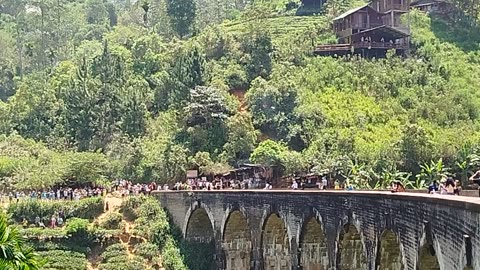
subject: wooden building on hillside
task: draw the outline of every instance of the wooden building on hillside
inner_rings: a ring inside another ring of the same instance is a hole
[[[333,28],[338,38],[338,44],[317,46],[314,52],[319,55],[336,55],[357,54],[380,57],[385,56],[386,52],[391,49],[395,49],[398,54],[404,54],[408,50],[409,40],[409,26],[401,23],[401,16],[409,11],[410,4],[409,0],[376,0],[370,3],[348,11],[333,19]]]

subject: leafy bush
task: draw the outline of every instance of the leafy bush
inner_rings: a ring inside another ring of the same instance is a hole
[[[8,213],[10,213],[15,221],[20,222],[25,218],[30,222],[34,223],[36,215],[42,219],[50,220],[51,216],[63,210],[66,218],[74,217],[87,219],[91,220],[103,213],[104,205],[103,197],[93,197],[91,198],[87,198],[77,201],[52,201],[26,200],[22,200],[17,203],[10,204],[8,208]]]
[[[185,265],[183,256],[181,254],[180,250],[177,246],[177,243],[170,237],[168,237],[166,241],[165,245],[162,251],[163,265],[163,267],[167,270],[188,270],[187,266]]]
[[[27,243],[32,246],[36,251],[42,251],[61,250],[74,252],[78,253],[87,254],[91,251],[90,245],[93,243],[89,242],[84,242],[72,241],[68,238],[57,239],[53,239],[49,241],[42,240],[29,238]]]
[[[99,266],[99,270],[143,270],[147,268],[145,268],[146,260],[140,257],[136,256],[130,260],[127,253],[126,247],[123,244],[119,243],[107,247],[105,251],[101,254],[102,262]]]
[[[156,245],[152,243],[144,242],[146,243],[140,243],[136,245],[135,246],[135,254],[136,254],[146,259],[151,260],[156,257],[160,256],[160,251],[157,245]]]
[[[47,264],[42,268],[45,270],[82,270],[87,269],[87,260],[85,255],[77,252],[68,251],[60,250],[51,250],[47,251],[39,252],[40,256],[41,256],[47,260]]]
[[[80,239],[84,239],[88,237],[89,233],[88,229],[89,223],[89,221],[85,219],[76,218],[72,218],[67,222],[65,230],[66,230],[67,234],[71,235],[73,238]]]
[[[122,223],[122,215],[119,213],[114,212],[107,214],[103,220],[101,221],[100,226],[101,227],[105,229],[121,229],[123,228]]]
[[[36,228],[32,228],[20,229],[22,235],[28,238],[44,239],[47,238],[62,238],[66,236],[66,232],[60,228],[54,229],[46,228],[34,227]]]
[[[113,263],[104,263],[99,265],[99,269],[102,270],[147,270],[152,268],[147,268],[141,261],[137,260],[131,260],[133,261],[129,261],[120,263],[117,262]]]
[[[146,197],[142,195],[143,196],[133,196],[129,197],[124,200],[123,201],[120,208],[120,211],[127,220],[131,221],[135,220],[138,216],[137,215],[137,209],[140,205],[146,201]]]
[[[102,262],[109,262],[112,258],[119,257],[123,257],[127,258],[127,252],[126,248],[123,244],[119,243],[107,247],[103,253],[101,254]]]
[[[157,200],[151,197],[147,197],[144,201],[138,208],[136,211],[137,218],[135,222],[135,227],[134,232],[144,237],[158,245],[161,248],[165,245],[166,239],[170,232],[170,228],[167,216],[164,210],[160,206]]]

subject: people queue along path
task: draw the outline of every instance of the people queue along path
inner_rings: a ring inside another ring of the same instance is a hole
[[[8,197],[10,202],[14,200],[18,201],[21,199],[27,199],[50,200],[79,200],[83,198],[101,196],[106,194],[107,190],[102,187],[93,187],[73,188],[61,187],[61,188],[38,191],[33,190],[31,191],[18,191],[14,192],[12,191],[8,193]]]

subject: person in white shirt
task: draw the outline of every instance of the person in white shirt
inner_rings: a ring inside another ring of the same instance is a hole
[[[326,177],[323,177],[322,180],[322,189],[325,190],[326,190],[328,186],[328,182],[326,178]]]
[[[296,190],[298,189],[298,183],[294,180],[292,184],[291,189]]]

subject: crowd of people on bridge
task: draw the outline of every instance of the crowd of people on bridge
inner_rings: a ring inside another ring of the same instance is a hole
[[[428,193],[431,194],[435,194],[454,195],[460,195],[462,188],[461,184],[459,180],[455,180],[451,177],[450,177],[442,179],[439,184],[438,181],[434,180],[428,187]]]
[[[60,187],[38,191],[34,190],[28,191],[12,191],[7,194],[10,202],[14,200],[18,202],[21,199],[48,200],[78,200],[85,198],[105,195],[111,191],[115,191],[122,196],[126,196],[144,194],[149,194],[153,191],[184,190],[212,190],[235,189],[264,189],[269,190],[273,188],[271,182],[267,181],[261,181],[250,179],[241,180],[231,179],[226,179],[222,177],[216,177],[209,181],[205,177],[188,179],[184,182],[177,182],[172,185],[166,184],[162,185],[152,182],[149,184],[135,184],[127,180],[116,180],[112,181],[111,189],[90,186],[73,188],[74,187]],[[312,188],[322,190],[330,189],[339,190],[354,190],[354,186],[347,183],[341,184],[339,180],[334,180],[330,183],[325,176],[312,180],[291,177],[289,189],[294,190],[302,190],[306,188]],[[427,190],[429,194],[460,195],[462,189],[461,182],[451,177],[446,177],[439,181],[435,180],[428,186]],[[406,191],[405,186],[399,181],[393,181],[390,190],[393,193]],[[480,184],[480,170],[473,175],[469,179],[472,183]],[[61,218],[59,223],[62,223]]]
[[[161,190],[162,187],[158,185],[154,182],[152,182],[149,184],[139,184],[141,183],[134,184],[130,181],[122,179],[123,180],[117,180],[113,181],[112,185],[112,189],[120,193],[122,197],[124,196],[145,194],[143,195],[151,194],[151,192],[157,190]]]

